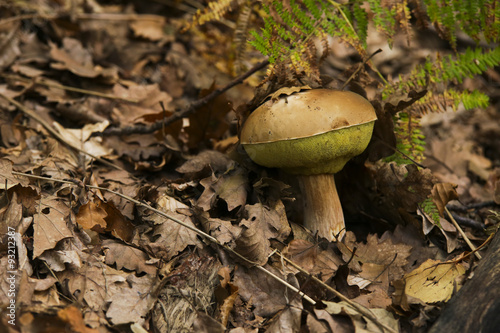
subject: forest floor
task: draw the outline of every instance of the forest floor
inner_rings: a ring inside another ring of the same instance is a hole
[[[449,111],[424,115],[420,124],[427,141],[425,155],[418,168],[415,164],[401,165],[365,158],[380,149],[371,144],[363,158],[348,164],[336,179],[348,229],[343,242],[327,242],[301,227],[300,194],[293,177],[252,163],[237,144],[242,107],[253,98],[254,90],[265,75],[265,67],[238,81],[237,66],[249,69],[264,59],[250,52],[241,62],[235,61],[231,21],[184,29],[195,10],[188,2],[162,1],[87,2],[73,6],[63,1],[29,1],[21,5],[0,4],[0,200],[0,332],[190,332],[426,332],[449,300],[474,272],[500,220],[500,71],[490,70],[477,79],[466,79],[460,86],[486,92],[492,105],[486,109]],[[372,59],[385,77],[398,77],[434,53],[450,54],[449,48],[430,31],[414,35],[409,46],[405,37],[397,38],[390,50],[374,31],[368,48],[383,51]],[[332,40],[332,54],[323,62],[322,73],[337,78],[361,63],[354,51]],[[421,204],[431,194],[440,203],[439,226]],[[375,86],[364,86],[369,99],[374,99],[377,91]],[[222,93],[218,90],[233,82],[238,84]],[[458,41],[462,49],[469,45],[466,39]],[[465,238],[479,251],[473,253]]]

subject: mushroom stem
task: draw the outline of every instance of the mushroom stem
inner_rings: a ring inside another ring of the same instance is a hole
[[[315,175],[302,175],[298,176],[304,203],[304,226],[312,232],[317,232],[319,236],[323,237],[331,241],[341,240],[345,233],[345,228],[344,217],[340,201],[337,192],[333,174],[317,174]]]

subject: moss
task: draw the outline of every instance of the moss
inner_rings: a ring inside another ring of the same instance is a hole
[[[363,124],[345,128],[335,131],[328,132],[306,138],[286,140],[273,142],[243,145],[250,158],[258,164],[268,167],[280,168],[292,174],[301,174],[305,175],[327,173],[335,173],[341,170],[349,159],[362,153],[366,148],[371,138],[374,122],[370,122]]]

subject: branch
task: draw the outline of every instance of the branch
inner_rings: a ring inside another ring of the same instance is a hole
[[[186,117],[192,114],[199,108],[205,105],[217,97],[233,87],[241,83],[256,72],[265,67],[269,64],[268,59],[258,64],[248,71],[235,79],[223,87],[215,90],[206,96],[192,103],[184,109],[176,112],[172,115],[164,120],[158,121],[149,125],[138,125],[121,128],[108,128],[101,134],[105,136],[135,134],[145,134],[154,132],[165,126],[165,127],[176,121]]]

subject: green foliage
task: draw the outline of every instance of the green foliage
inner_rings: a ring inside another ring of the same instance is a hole
[[[431,222],[440,228],[441,228],[439,211],[436,205],[432,199],[433,198],[426,198],[424,201],[419,204],[420,209],[425,213],[426,217],[430,219]]]
[[[416,67],[408,77],[399,76],[399,81],[385,87],[382,93],[382,97],[386,98],[392,94],[397,93],[407,93],[411,90],[417,90],[433,88],[440,84],[457,83],[461,83],[464,78],[470,78],[483,73],[488,69],[500,65],[500,46],[485,52],[482,48],[468,49],[463,53],[458,54],[454,57],[450,55],[442,58],[438,55],[436,59],[430,59],[429,57],[425,63]],[[472,98],[480,95],[466,96],[468,103],[473,103]],[[451,94],[457,98],[462,95]]]
[[[461,103],[466,109],[488,106],[488,96],[476,91],[462,91],[457,87],[464,79],[480,75],[488,69],[500,65],[500,47],[489,49],[478,45],[485,42],[493,44],[500,42],[500,6],[497,0],[407,0],[391,1],[369,0],[349,0],[340,2],[332,0],[262,0],[259,12],[262,24],[260,28],[249,29],[250,44],[269,59],[271,64],[268,74],[268,80],[283,81],[283,72],[302,83],[319,82],[319,61],[314,40],[323,40],[323,55],[328,49],[326,41],[327,36],[333,36],[356,49],[362,58],[367,59],[368,26],[371,24],[386,37],[390,47],[394,37],[400,31],[406,34],[409,44],[414,21],[417,28],[432,26],[442,38],[448,41],[455,54],[451,55],[429,57],[426,62],[415,67],[410,74],[402,76],[392,82],[388,82],[383,78],[382,99],[403,99],[411,92],[428,91],[425,96],[394,117],[397,142],[397,147],[403,154],[398,157],[394,156],[390,158],[399,162],[409,162],[405,156],[417,161],[423,158],[423,137],[419,129],[419,116],[429,112],[439,112],[458,108]],[[215,16],[220,17],[241,0],[216,0],[217,5],[210,4],[216,11]],[[458,33],[464,33],[477,43],[477,47],[468,49],[464,52],[457,52]],[[378,72],[372,63],[368,62],[372,69]]]
[[[424,142],[425,136],[421,133],[419,124],[420,120],[419,118],[414,116],[410,113],[404,111],[396,114],[395,119],[395,133],[398,140],[396,147],[398,151],[398,153],[392,155],[386,159],[387,163],[393,161],[399,164],[408,164],[410,159],[414,161],[419,162],[424,159],[425,141]]]
[[[500,65],[500,46],[490,50],[485,52],[482,48],[468,49],[463,53],[454,56],[438,57],[434,59],[428,58],[424,64],[417,66],[407,77],[400,76],[398,81],[390,85],[385,86],[381,94],[384,99],[394,95],[406,95],[412,90],[428,90],[426,95],[403,112],[399,113],[395,120],[395,131],[397,139],[397,148],[399,152],[387,159],[391,161],[395,161],[399,163],[409,163],[407,156],[417,161],[422,160],[424,147],[419,128],[416,124],[408,123],[408,115],[413,115],[413,119],[430,112],[444,112],[449,109],[457,110],[460,104],[467,110],[479,107],[483,108],[489,105],[489,97],[478,91],[459,91],[450,87],[440,91],[440,86],[447,86],[451,83],[461,83],[464,78],[470,78],[483,73],[488,69]]]

